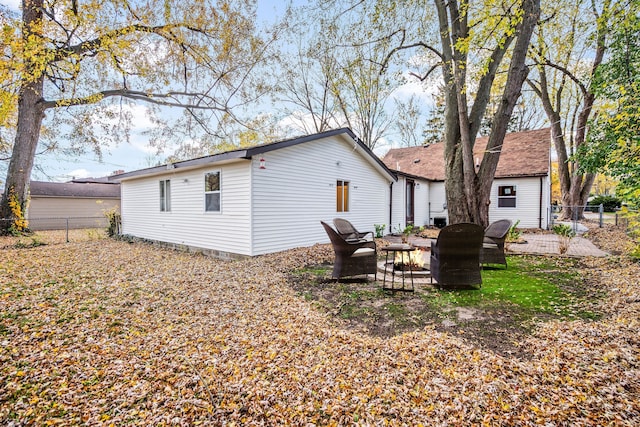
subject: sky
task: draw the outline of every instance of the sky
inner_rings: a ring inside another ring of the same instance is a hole
[[[118,170],[131,171],[152,166],[159,161],[163,163],[165,158],[172,152],[165,152],[161,156],[157,156],[154,149],[148,146],[146,137],[144,133],[152,124],[145,115],[145,103],[140,103],[131,110],[134,119],[132,121],[135,125],[130,134],[130,142],[115,143],[103,150],[101,161],[91,152],[73,158],[59,154],[40,155],[36,160],[37,167],[32,171],[32,180],[51,181],[68,181],[75,178],[100,177],[109,175]],[[267,22],[275,19],[283,13],[287,2],[283,0],[258,0],[258,21]],[[421,91],[418,84],[414,86],[408,84],[395,95],[402,97]],[[1,0],[1,3],[15,10],[19,9],[20,0]],[[306,0],[294,0],[294,4],[306,4]],[[376,152],[382,155],[391,146],[387,145],[383,152]],[[384,140],[380,145],[385,146]]]

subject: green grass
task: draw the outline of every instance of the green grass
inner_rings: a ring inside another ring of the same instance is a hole
[[[482,271],[483,283],[479,290],[462,290],[442,291],[438,293],[438,297],[432,300],[430,296],[424,296],[437,306],[479,307],[484,306],[497,306],[501,304],[512,304],[527,312],[537,312],[572,317],[590,318],[594,316],[591,312],[580,309],[580,292],[566,291],[571,283],[578,283],[580,279],[575,269],[570,266],[561,266],[555,265],[553,260],[525,258],[521,257],[509,257],[509,269],[486,269]]]
[[[315,266],[313,267],[309,267],[305,268],[297,269],[292,272],[292,274],[297,275],[301,275],[310,274],[316,276],[322,276],[326,273],[332,270],[329,266]]]

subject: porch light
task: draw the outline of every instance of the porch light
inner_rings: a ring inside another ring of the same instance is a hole
[[[266,163],[265,159],[264,158],[260,158],[259,162],[260,166],[259,164],[259,169],[266,169],[265,163]]]

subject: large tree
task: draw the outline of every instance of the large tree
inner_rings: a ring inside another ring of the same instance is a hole
[[[551,133],[558,159],[558,175],[561,191],[562,219],[578,219],[583,217],[584,209],[596,176],[595,172],[582,167],[579,158],[574,156],[578,151],[584,150],[589,140],[589,122],[597,108],[597,93],[594,79],[608,49],[607,39],[626,12],[625,1],[605,0],[598,2],[587,0],[578,0],[550,5],[544,10],[548,17],[540,26],[531,54],[536,63],[535,73],[528,79],[528,83],[541,99],[551,127]]]
[[[525,61],[533,30],[537,24],[540,12],[540,0],[527,0],[508,2],[486,0],[474,3],[463,0],[433,0],[434,13],[422,12],[423,7],[426,11],[430,2],[407,1],[402,3],[412,7],[420,5],[409,18],[422,20],[422,28],[410,28],[404,23],[389,36],[390,44],[397,40],[390,52],[390,57],[402,51],[421,51],[430,67],[420,75],[424,81],[438,66],[442,70],[445,110],[444,134],[446,179],[445,184],[450,222],[472,222],[487,226],[491,187],[500,155],[502,143],[528,71]],[[478,168],[474,159],[473,149],[493,94],[500,97],[500,101],[493,115],[487,148]],[[380,2],[376,11],[384,22],[389,19],[388,14],[402,9],[396,4],[391,8],[385,7],[386,2]],[[429,28],[434,17],[437,23],[436,32]],[[504,73],[507,78],[497,79],[498,73]]]
[[[62,0],[23,0],[21,17],[3,14],[3,50],[1,99],[0,124],[4,129],[13,128],[15,134],[0,211],[0,218],[12,219],[2,223],[2,229],[21,228],[29,192],[29,181],[42,131],[59,138],[63,133],[62,122],[69,136],[99,144],[99,134],[109,136],[108,126],[126,128],[131,119],[125,104],[143,102],[156,107],[179,107],[185,110],[187,119],[206,128],[212,119],[229,114],[233,103],[240,99],[245,81],[263,53],[264,45],[254,34],[255,10],[251,0],[229,2],[224,0],[170,0],[138,2],[115,0],[98,1]],[[44,128],[45,118],[58,118],[67,113],[67,119]],[[90,132],[96,126],[102,127],[97,131]]]
[[[598,113],[590,125],[589,140],[578,152],[577,156],[583,169],[590,172],[600,171],[619,180],[619,184],[615,193],[637,206],[640,205],[640,0],[631,0],[625,4],[625,13],[618,25],[613,28],[613,32],[609,46],[610,56],[598,69],[594,81],[595,93],[602,101],[598,107]]]
[[[475,23],[470,24],[469,16],[473,10],[465,3],[458,4],[454,1],[435,0],[439,18],[443,65],[443,76],[449,87],[446,99],[445,152],[447,203],[451,222],[473,222],[485,226],[489,224],[488,214],[491,188],[502,146],[513,110],[520,96],[522,86],[529,71],[525,63],[526,55],[533,30],[537,24],[540,12],[540,0],[524,0],[513,4],[489,3],[474,12],[479,14],[490,13],[485,16],[487,27],[477,35],[490,41],[492,32],[497,35],[493,45],[479,45],[483,49],[488,49],[489,54],[477,85],[476,95],[470,104],[468,96],[468,66]],[[493,83],[505,57],[508,53],[509,64],[506,82],[500,91],[502,99],[494,115],[485,153],[476,172],[473,151],[474,144],[494,88]],[[492,17],[501,17],[496,22]],[[512,51],[508,52],[513,42]]]

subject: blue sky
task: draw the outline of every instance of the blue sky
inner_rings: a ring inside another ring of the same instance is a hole
[[[67,181],[74,178],[99,177],[108,175],[117,170],[129,171],[149,167],[159,161],[163,161],[172,152],[165,152],[160,156],[155,156],[155,150],[149,147],[144,133],[152,124],[145,115],[145,103],[140,103],[131,110],[135,127],[131,130],[130,142],[115,143],[111,146],[103,150],[102,162],[91,152],[76,157],[72,157],[56,154],[42,155],[36,158],[36,167],[32,174],[32,179],[47,181]],[[281,16],[288,2],[284,0],[258,0],[258,18],[259,24],[270,22]],[[421,90],[413,85],[407,85],[398,92],[397,96],[401,98]],[[2,3],[17,10],[21,0],[2,0]],[[293,0],[294,5],[302,5],[308,3],[306,0]]]

